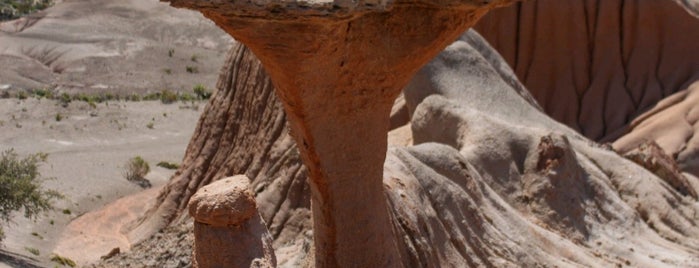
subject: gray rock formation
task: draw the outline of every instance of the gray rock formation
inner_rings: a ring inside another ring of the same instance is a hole
[[[394,222],[404,237],[402,247],[414,266],[440,267],[449,266],[534,267],[543,265],[576,266],[697,267],[698,237],[695,216],[699,209],[696,199],[682,195],[662,179],[611,151],[597,145],[562,125],[546,118],[536,107],[529,105],[489,62],[489,54],[476,34],[472,32],[449,47],[442,54],[420,71],[405,93],[407,103],[417,103],[411,122],[416,146],[390,149],[385,166],[384,181],[394,213]]]

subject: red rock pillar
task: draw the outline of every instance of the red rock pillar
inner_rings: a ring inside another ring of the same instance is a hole
[[[199,10],[239,41],[247,45],[259,58],[272,79],[286,112],[303,159],[310,170],[316,267],[398,267],[402,264],[382,186],[382,173],[387,147],[390,109],[394,100],[416,71],[473,24],[487,11],[511,0],[441,0],[435,1],[419,0],[369,1],[336,1],[330,4],[319,0],[314,4],[290,1],[212,1],[172,0],[172,5]]]

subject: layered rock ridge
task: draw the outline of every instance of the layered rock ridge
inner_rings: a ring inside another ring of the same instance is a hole
[[[491,12],[480,21],[476,28],[513,68],[519,78],[550,116],[594,140],[606,142],[614,141],[626,132],[626,126],[636,117],[650,109],[662,99],[687,88],[699,78],[699,22],[697,18],[699,1],[693,0],[660,1],[628,0],[597,1],[593,0],[530,0]]]
[[[695,216],[699,209],[696,198],[606,147],[598,145],[545,115],[520,95],[508,81],[507,72],[499,71],[498,57],[475,32],[470,32],[449,47],[419,72],[405,91],[406,103],[414,103],[411,124],[416,146],[390,148],[384,170],[384,182],[394,214],[394,223],[402,235],[401,246],[414,267],[533,267],[550,265],[564,267],[588,266],[593,267],[619,266],[644,267],[697,267],[699,248],[699,230]]]

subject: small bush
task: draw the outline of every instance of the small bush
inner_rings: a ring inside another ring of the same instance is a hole
[[[167,169],[174,170],[179,168],[180,167],[179,164],[163,161],[160,162],[156,165],[158,166]]]
[[[172,69],[168,68],[164,68],[166,69],[163,69],[163,73],[164,72],[169,75],[172,74]]]
[[[205,100],[210,98],[212,94],[207,88],[200,84],[197,84],[193,89],[194,92],[196,96],[200,99]]]
[[[33,90],[33,95],[38,99],[45,98],[49,99],[53,99],[53,94],[50,90],[46,89],[37,89]]]
[[[51,257],[51,259],[50,260],[61,265],[73,267],[77,266],[76,265],[76,263],[72,260],[66,257],[61,256],[54,253]]]
[[[36,256],[39,256],[40,255],[40,251],[38,249],[30,247],[25,247],[25,250],[32,254]]]
[[[32,232],[31,235],[43,240],[43,236],[42,236],[36,232]]]
[[[150,93],[144,96],[143,96],[142,100],[150,101],[152,100],[156,100],[160,99],[161,95],[161,93],[160,92],[156,92],[154,93]]]
[[[60,96],[59,101],[63,107],[67,107],[72,100],[71,96],[69,94],[64,92]]]
[[[55,120],[58,122],[62,121],[63,117],[60,113],[57,113],[55,116]]]
[[[170,104],[176,102],[178,99],[178,94],[172,91],[168,90],[163,90],[162,92],[161,90],[160,98],[161,102],[165,104]]]
[[[191,59],[192,62],[198,62],[198,56],[195,54],[193,54],[190,59]]]
[[[137,184],[143,188],[150,188],[151,184],[145,177],[150,171],[149,165],[141,156],[137,156],[130,159],[127,163],[125,169],[125,178],[129,181]]]
[[[172,48],[171,47],[168,51],[168,55],[169,57],[173,57],[175,52],[176,51]]]
[[[192,101],[196,99],[196,97],[189,93],[185,92],[180,94],[179,99],[180,100],[184,102],[188,101]]]
[[[27,99],[28,95],[27,92],[23,91],[19,91],[17,96],[18,98],[18,99],[22,100]]]
[[[71,210],[69,209],[64,209],[63,208],[62,213],[68,215],[72,214]]]
[[[150,129],[154,129],[154,123],[152,122],[150,122],[145,126]]]
[[[191,73],[199,73],[199,71],[197,67],[195,66],[186,66],[186,72]]]
[[[136,102],[141,101],[141,96],[137,94],[133,94],[128,97],[127,96],[127,100],[131,101],[135,101]]]

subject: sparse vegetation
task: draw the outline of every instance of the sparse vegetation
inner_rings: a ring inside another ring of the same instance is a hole
[[[174,170],[178,169],[180,167],[179,164],[175,163],[168,162],[164,161],[162,161],[158,163],[157,166],[167,169]]]
[[[191,59],[192,62],[198,62],[198,55],[194,54],[193,54],[190,59]]]
[[[28,95],[26,91],[19,91],[17,95],[17,98],[21,100],[27,99]]]
[[[130,159],[125,166],[125,170],[124,174],[127,180],[137,184],[143,188],[151,188],[151,183],[145,177],[150,171],[150,166],[141,156],[137,156]]]
[[[43,153],[34,154],[21,158],[11,149],[0,153],[0,190],[0,215],[0,219],[4,222],[9,222],[12,212],[23,210],[25,218],[35,219],[39,214],[53,209],[52,201],[62,196],[58,192],[51,190],[44,190],[41,186],[41,182],[46,178],[42,178],[38,170],[39,164],[46,161],[48,155]],[[3,232],[0,227],[0,234]]]
[[[75,267],[76,265],[76,263],[72,260],[69,258],[58,255],[54,253],[52,255],[50,260],[53,262],[57,263],[64,266]]]
[[[31,235],[40,239],[43,239],[43,236],[42,236],[36,232],[32,232]]]
[[[161,91],[160,98],[161,102],[165,104],[170,104],[175,102],[179,99],[179,95],[176,93],[166,89]]]
[[[200,84],[197,84],[193,89],[194,92],[197,97],[202,100],[206,100],[210,98],[212,94],[207,88]]]
[[[38,249],[31,247],[25,247],[25,250],[32,254],[36,256],[39,256],[40,255],[40,251]]]
[[[69,94],[65,92],[60,95],[59,101],[63,107],[67,107],[71,101],[72,99]]]
[[[191,73],[199,73],[199,71],[197,67],[195,66],[186,66],[186,72]]]
[[[50,99],[54,99],[53,92],[47,89],[35,89],[32,91],[32,95],[38,99],[45,98]]]
[[[137,102],[142,100],[140,99],[142,99],[140,95],[136,94],[132,94],[126,99],[130,101],[134,101]]]
[[[206,100],[210,98],[212,94],[207,88],[198,83],[193,89],[193,93],[187,92],[177,92],[165,89],[159,92],[148,93],[144,95],[135,94],[126,95],[122,96],[110,93],[91,94],[81,93],[71,95],[65,92],[56,95],[52,91],[44,89],[33,90],[29,96],[26,92],[16,94],[15,97],[25,99],[31,97],[39,99],[43,98],[53,100],[57,100],[62,107],[67,107],[74,101],[85,102],[93,109],[97,108],[97,104],[107,102],[111,100],[117,100],[132,101],[136,102],[144,100],[159,100],[163,103],[168,104],[178,101],[183,101]],[[194,67],[196,72],[196,67]]]

